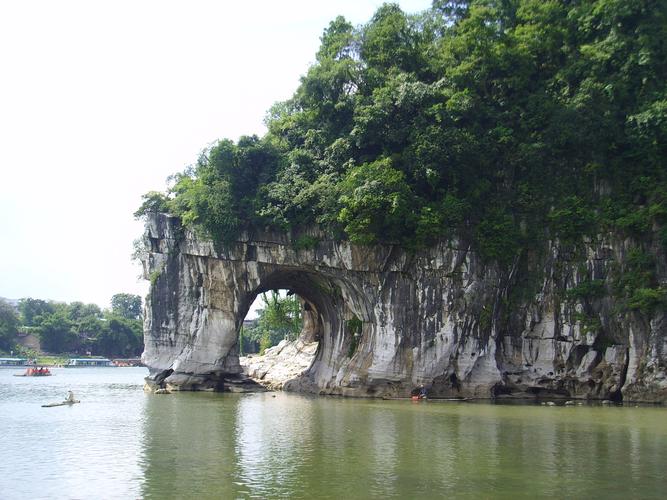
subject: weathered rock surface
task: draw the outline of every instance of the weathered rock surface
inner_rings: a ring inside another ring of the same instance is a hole
[[[282,340],[279,344],[268,349],[261,356],[257,355],[240,358],[240,363],[243,369],[243,373],[269,389],[275,390],[282,389],[285,384],[298,384],[298,380],[310,367],[317,352],[318,342],[304,342],[301,338],[295,341]]]
[[[152,287],[146,303],[144,363],[149,367],[151,383],[172,388],[223,390],[227,380],[242,373],[238,355],[238,332],[251,303],[259,292],[287,287],[301,297],[320,342],[312,366],[288,385],[291,390],[358,396],[403,396],[424,382],[432,396],[505,397],[533,396],[648,401],[667,401],[667,322],[664,309],[657,309],[649,315],[636,311],[624,311],[612,296],[572,298],[568,291],[585,281],[600,280],[609,291],[613,272],[628,251],[628,242],[606,236],[577,253],[556,242],[544,241],[542,252],[523,256],[505,269],[484,263],[462,242],[445,242],[414,254],[392,245],[356,246],[347,241],[333,241],[313,228],[299,233],[260,232],[244,235],[224,250],[182,228],[176,218],[158,214],[146,220],[144,272]],[[667,284],[667,266],[663,250],[656,245],[651,251],[656,256],[658,280]],[[299,249],[295,243],[303,235],[320,239],[313,249]]]

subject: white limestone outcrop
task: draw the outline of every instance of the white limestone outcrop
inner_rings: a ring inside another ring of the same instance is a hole
[[[627,242],[604,235],[577,254],[555,241],[544,241],[542,251],[524,255],[505,269],[481,261],[465,242],[452,240],[412,253],[394,245],[360,246],[332,239],[314,228],[288,233],[256,230],[223,249],[181,227],[178,219],[157,213],[146,221],[144,275],[153,284],[146,302],[144,363],[150,368],[150,381],[157,386],[197,390],[223,390],[232,378],[243,376],[238,354],[238,331],[255,296],[264,291],[286,287],[303,298],[312,340],[320,340],[312,364],[286,385],[288,389],[320,393],[371,397],[408,395],[417,385],[425,384],[432,396],[505,397],[555,397],[667,401],[667,319],[663,308],[656,308],[651,314],[622,308],[611,292],[614,275],[627,252]],[[604,284],[603,296],[573,297],[569,291],[591,279]],[[658,280],[667,284],[664,250],[654,246],[650,251],[656,256]],[[313,248],[303,249],[293,243],[304,234],[319,241]]]

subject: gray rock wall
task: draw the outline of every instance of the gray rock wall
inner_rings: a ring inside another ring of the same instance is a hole
[[[184,389],[222,389],[227,379],[241,373],[238,358],[238,331],[253,299],[262,291],[287,288],[301,296],[310,315],[308,325],[321,339],[312,367],[301,377],[288,383],[285,389],[352,396],[404,396],[420,384],[425,384],[432,396],[504,397],[553,396],[652,401],[667,401],[667,322],[663,308],[650,314],[623,311],[612,296],[573,298],[567,292],[586,280],[602,280],[610,290],[612,272],[627,252],[627,242],[605,238],[579,252],[566,251],[556,242],[545,241],[542,252],[526,255],[501,271],[497,266],[485,264],[461,242],[446,242],[414,254],[392,245],[358,246],[345,241],[333,241],[313,228],[298,234],[266,231],[243,235],[235,244],[218,252],[212,243],[182,228],[176,218],[158,214],[146,221],[144,271],[152,286],[146,305],[144,360],[155,384]],[[313,249],[296,249],[294,242],[303,234],[321,239]],[[658,265],[659,278],[666,283],[664,266]]]

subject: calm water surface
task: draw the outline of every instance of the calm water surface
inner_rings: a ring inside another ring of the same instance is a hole
[[[194,393],[153,395],[142,392],[144,368],[85,368],[52,370],[55,376],[43,378],[13,378],[17,370],[0,369],[0,425],[4,455],[0,461],[0,499],[49,498],[516,498],[553,497],[582,498],[665,498],[667,490],[667,409],[659,407],[551,407],[429,402],[353,400],[305,397],[280,393],[245,395]],[[61,400],[70,388],[82,402],[71,407],[41,408],[41,404]]]

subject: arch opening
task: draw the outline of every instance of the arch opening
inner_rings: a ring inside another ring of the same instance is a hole
[[[317,339],[317,331],[309,335],[308,331],[303,332],[310,324],[305,324],[308,316],[316,312],[313,305],[289,289],[272,289],[258,294],[255,299],[242,323],[239,333],[239,356],[262,354],[264,350],[274,347],[281,341],[292,342],[306,335],[310,338],[306,341],[310,342]]]
[[[237,328],[237,335],[241,365],[245,374],[262,384],[274,388],[297,388],[302,391],[305,386],[314,387],[322,377],[329,378],[340,363],[340,352],[346,359],[351,346],[358,343],[361,330],[347,334],[349,320],[358,319],[359,313],[355,314],[350,299],[345,292],[348,287],[334,278],[300,269],[282,268],[264,276],[258,286],[249,293],[242,300]],[[263,357],[256,353],[244,353],[244,338],[247,334],[246,328],[252,325],[246,319],[254,301],[261,296],[268,298],[269,303],[263,304],[265,309],[274,306],[270,301],[293,302],[287,306],[292,308],[297,301],[301,320],[299,331],[293,333],[293,337],[282,341],[276,346],[266,349]]]

